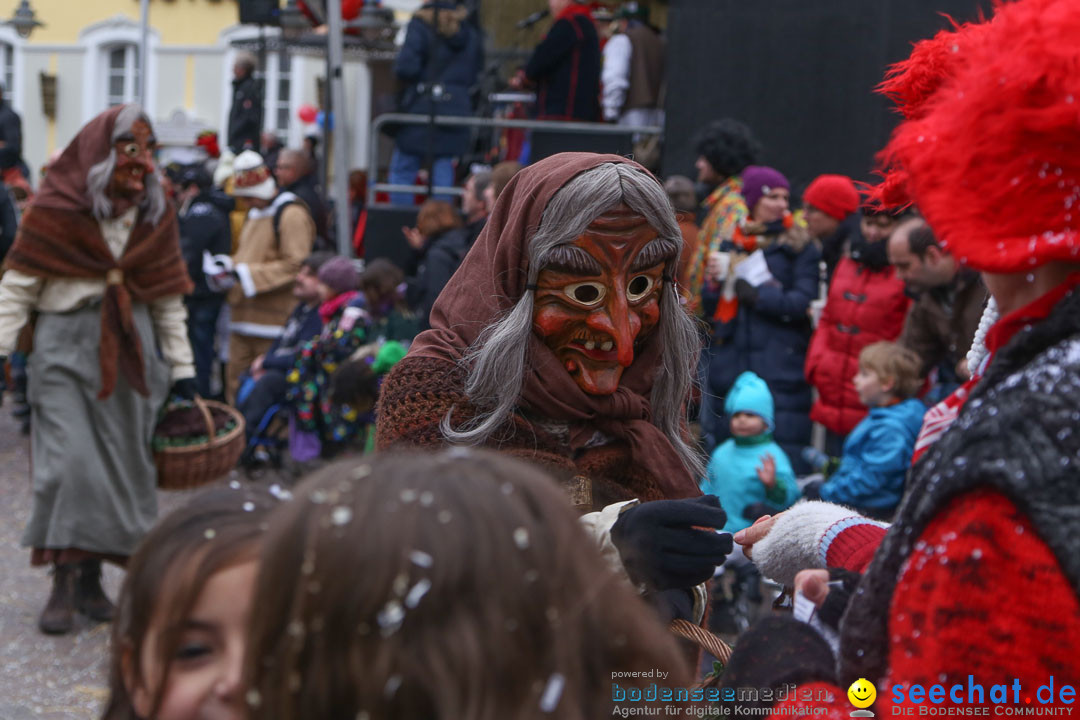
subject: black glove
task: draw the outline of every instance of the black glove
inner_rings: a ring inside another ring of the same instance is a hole
[[[819,633],[808,625],[785,615],[772,615],[761,619],[741,635],[722,676],[722,688],[769,688],[780,690],[784,685],[820,681],[835,683],[835,660],[829,646]],[[743,707],[769,707],[773,702],[739,702]]]
[[[170,391],[170,395],[185,400],[193,400],[197,392],[197,384],[195,378],[185,378],[176,381],[173,385]]]
[[[819,480],[815,480],[810,482],[803,486],[801,491],[803,498],[811,500],[820,500],[820,490],[823,482]]]
[[[709,579],[733,548],[731,534],[694,528],[722,528],[728,519],[716,496],[706,495],[693,499],[653,501],[634,506],[621,514],[612,528],[611,536],[631,580],[636,584],[644,583],[650,590],[662,590],[691,588]]]
[[[841,568],[829,568],[829,574],[830,582],[839,582],[841,587],[831,587],[822,606],[817,610],[817,615],[823,623],[835,630],[839,631],[840,620],[849,603],[862,576],[858,573]]]
[[[7,359],[7,357],[0,355],[0,407],[3,403],[3,395],[8,390],[6,377]]]
[[[758,298],[759,290],[744,279],[738,278],[735,284],[735,293],[738,300],[741,305],[745,305],[750,308],[755,305]]]

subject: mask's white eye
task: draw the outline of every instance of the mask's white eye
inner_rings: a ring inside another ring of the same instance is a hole
[[[139,153],[139,146],[135,143],[127,143],[123,148],[123,153],[130,157],[136,157]]]
[[[579,304],[586,306],[593,306],[598,304],[604,299],[607,290],[605,286],[597,282],[583,282],[566,286],[564,292],[570,299]]]
[[[631,279],[627,287],[627,298],[632,302],[639,300],[648,294],[653,288],[655,284],[653,279],[649,276],[645,275],[638,275]]]

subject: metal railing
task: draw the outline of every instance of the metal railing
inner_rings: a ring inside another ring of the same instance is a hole
[[[438,127],[512,128],[531,130],[542,130],[606,136],[621,135],[661,135],[664,128],[657,126],[625,126],[600,123],[468,117],[464,116],[435,116],[433,120],[430,116],[420,114],[386,113],[375,118],[370,130],[368,180],[378,177],[378,144],[383,126],[390,124],[409,125],[427,125],[431,123]],[[428,194],[428,185],[402,185],[369,182],[368,188],[367,207],[375,206],[376,192],[403,192]],[[463,194],[463,189],[456,187],[434,186],[431,193],[459,195]]]

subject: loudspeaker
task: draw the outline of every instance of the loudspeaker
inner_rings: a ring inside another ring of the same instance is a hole
[[[238,0],[239,20],[240,24],[277,25],[279,21],[280,4],[278,0]]]
[[[377,258],[386,258],[403,270],[407,267],[413,252],[404,237],[401,230],[402,226],[415,227],[419,207],[409,206],[373,206],[368,208],[364,237],[365,261],[369,262]]]

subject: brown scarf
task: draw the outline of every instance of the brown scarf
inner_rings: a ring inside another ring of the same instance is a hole
[[[576,176],[603,163],[627,163],[645,173],[645,169],[621,156],[563,152],[519,171],[505,188],[483,230],[460,267],[437,300],[431,313],[431,329],[416,337],[408,355],[458,361],[486,327],[509,311],[524,293],[527,273],[526,244],[539,228],[543,212],[556,192]],[[608,396],[588,395],[577,385],[548,347],[533,333],[529,339],[528,359],[519,405],[542,416],[571,424],[570,444],[575,451],[584,448],[597,430],[628,442],[634,461],[649,470],[667,497],[677,498],[701,495],[696,482],[666,436],[651,421],[650,395],[656,371],[662,359],[662,349],[655,340],[646,342],[622,377],[618,391]],[[678,308],[662,308],[666,312],[682,310]]]
[[[103,383],[98,398],[105,399],[115,388],[118,369],[139,394],[150,395],[144,373],[142,349],[132,313],[132,302],[147,303],[166,296],[186,294],[193,290],[180,250],[176,215],[170,206],[156,226],[140,215],[119,261],[115,258],[104,239],[98,222],[91,213],[85,178],[90,167],[106,158],[113,145],[112,134],[121,106],[106,111],[85,126],[48,170],[39,193],[22,219],[14,244],[5,259],[5,267],[42,279],[80,278],[105,280],[99,358]]]

